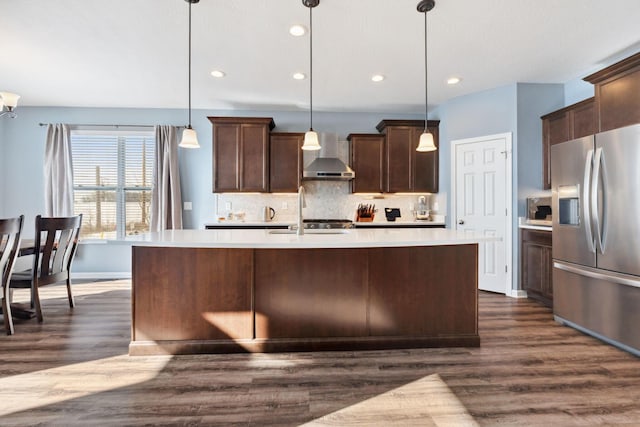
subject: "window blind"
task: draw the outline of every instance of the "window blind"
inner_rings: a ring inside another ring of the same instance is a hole
[[[152,180],[155,142],[153,130],[146,132],[107,131],[71,131],[74,192],[74,210],[76,214],[83,213],[83,224],[81,237],[96,239],[118,239],[130,234],[135,234],[149,230]]]

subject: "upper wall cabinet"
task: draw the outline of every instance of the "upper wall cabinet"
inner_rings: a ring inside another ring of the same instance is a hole
[[[213,192],[269,192],[269,132],[275,125],[273,118],[227,117],[208,117],[213,126]]]
[[[595,94],[597,115],[599,119],[599,131],[602,132],[634,124],[640,123],[640,52],[626,59],[584,78],[584,80],[595,85]]]
[[[301,147],[304,141],[304,133],[284,133],[274,132],[270,134],[270,192],[297,192],[301,182],[301,173],[303,160]]]
[[[551,188],[550,163],[550,146],[557,143],[634,124],[640,123],[640,66],[640,52],[630,57],[584,78],[584,80],[595,85],[595,96],[575,104],[542,116],[543,126],[543,187],[547,189]]]
[[[551,189],[550,160],[550,146],[559,143],[597,133],[597,119],[594,98],[589,98],[580,102],[553,112],[541,117],[543,130],[543,189]]]
[[[439,152],[416,152],[416,148],[420,137],[424,129],[424,121],[418,120],[383,120],[375,127],[385,135],[383,182],[383,192],[417,192],[438,193]],[[428,120],[428,129],[433,134],[436,147],[439,147],[439,120]],[[358,173],[356,169],[356,178]]]
[[[384,192],[384,174],[385,136],[380,134],[351,134],[346,138],[350,143],[350,165],[355,173],[355,177],[351,182],[351,191],[355,193],[380,193]]]

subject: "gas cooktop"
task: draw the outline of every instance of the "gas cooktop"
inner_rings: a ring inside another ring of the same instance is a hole
[[[304,228],[309,229],[321,229],[344,228],[353,228],[353,221],[345,219],[303,219]]]

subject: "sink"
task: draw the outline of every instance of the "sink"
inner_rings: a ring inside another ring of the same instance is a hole
[[[349,234],[351,230],[345,229],[304,229],[304,235],[310,235],[331,234],[335,235],[340,234]],[[274,229],[269,231],[269,234],[297,234],[296,230],[284,229]]]

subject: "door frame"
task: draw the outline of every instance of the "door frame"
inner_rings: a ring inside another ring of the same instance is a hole
[[[506,209],[504,234],[506,271],[505,295],[513,297],[520,296],[518,290],[513,290],[513,277],[514,273],[513,264],[513,254],[512,250],[513,242],[513,212],[512,199],[513,187],[512,164],[513,160],[512,141],[512,132],[504,133],[462,139],[452,140],[450,146],[451,154],[450,158],[451,162],[451,220],[452,229],[456,229],[457,221],[457,196],[456,192],[457,185],[456,178],[457,174],[456,157],[457,147],[464,144],[475,143],[499,139],[505,139],[505,151],[506,161],[505,203]]]

